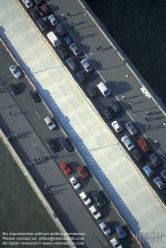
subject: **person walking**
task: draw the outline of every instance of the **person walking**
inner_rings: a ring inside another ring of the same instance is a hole
[[[83,34],[80,34],[80,38],[83,38]]]
[[[166,126],[166,122],[163,122],[163,126]]]
[[[96,48],[98,52],[99,50],[98,46],[97,48]]]
[[[147,125],[148,127],[149,132],[151,129],[151,125]]]
[[[9,115],[12,115],[11,112],[8,112]]]
[[[145,121],[148,121],[148,119],[149,118],[145,117]]]
[[[102,46],[99,46],[99,50],[102,51]]]
[[[68,14],[66,15],[71,16],[69,12],[66,13]]]

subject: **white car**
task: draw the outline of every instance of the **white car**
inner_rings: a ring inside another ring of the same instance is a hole
[[[81,188],[81,186],[77,179],[74,177],[73,177],[69,179],[71,183],[75,190],[79,190],[77,189]]]
[[[135,147],[133,143],[131,141],[127,135],[126,135],[122,137],[121,140],[129,151],[132,151]]]
[[[20,78],[22,75],[22,74],[17,67],[18,66],[12,65],[9,67],[9,69],[16,79]]]
[[[119,121],[115,121],[111,123],[112,126],[117,133],[121,132],[122,130],[122,128],[118,122]]]
[[[114,238],[110,240],[110,242],[114,248],[123,248],[123,247],[117,239],[117,238],[114,237]]]
[[[88,195],[84,190],[83,192],[79,194],[80,197],[85,204],[85,205],[89,205],[91,202],[91,200]]]
[[[111,230],[105,222],[100,223],[99,225],[101,229],[105,235],[110,235],[111,234]]]
[[[93,68],[87,59],[83,59],[82,61],[81,59],[81,64],[86,71],[89,72],[93,70]]]
[[[69,46],[72,51],[76,56],[81,54],[81,51],[75,43],[73,43]]]
[[[22,0],[22,1],[25,5],[27,8],[30,8],[34,5],[33,4],[31,0]]]
[[[50,117],[46,117],[45,119],[44,117],[44,120],[48,126],[50,130],[52,130],[56,128],[56,126],[52,119]]]
[[[91,212],[95,219],[99,219],[101,216],[101,214],[97,208],[93,205],[93,206],[89,208],[90,212]]]
[[[53,26],[55,26],[58,22],[54,15],[52,14],[48,16],[48,19]]]

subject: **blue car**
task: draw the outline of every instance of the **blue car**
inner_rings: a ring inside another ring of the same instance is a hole
[[[65,41],[67,45],[70,45],[72,42],[70,38],[71,37],[67,37],[63,39],[65,40],[63,41]]]
[[[127,237],[127,233],[124,231],[120,225],[119,225],[115,228],[118,233],[121,239],[122,237],[123,239]]]

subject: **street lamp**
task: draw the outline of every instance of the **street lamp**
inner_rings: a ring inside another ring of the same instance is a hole
[[[159,149],[162,151],[165,156],[166,156],[166,154],[163,150],[159,144],[157,140],[156,140],[153,142],[157,144]]]
[[[90,53],[90,54],[96,62],[100,68],[102,70],[103,70],[100,65],[97,61],[93,55],[93,53]]]
[[[45,156],[42,152],[38,147],[36,144],[33,144],[44,157],[45,157]]]
[[[91,235],[92,233],[98,241],[102,246],[104,248],[105,248],[105,247],[98,238],[94,233],[95,232],[91,231]]]
[[[133,102],[129,101],[128,100],[123,94],[122,99],[124,99],[124,100],[127,104],[133,113],[134,113],[133,109],[132,108],[132,103]]]

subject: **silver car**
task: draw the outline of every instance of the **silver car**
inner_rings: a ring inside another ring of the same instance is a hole
[[[131,151],[135,148],[134,144],[133,144],[127,135],[126,135],[122,137],[121,140],[128,150]]]
[[[134,125],[133,123],[129,122],[128,121],[125,125],[127,129],[130,133],[131,135],[135,135],[139,132],[138,131]]]
[[[69,46],[72,51],[76,56],[81,54],[81,51],[75,43],[73,43]]]
[[[166,187],[165,183],[163,183],[162,179],[159,177],[157,177],[153,179],[153,181],[157,186],[159,189],[162,189]]]
[[[18,66],[12,65],[9,67],[9,69],[13,75],[16,79],[21,78],[22,74],[18,68],[16,67]]]
[[[93,69],[93,68],[87,59],[83,59],[82,61],[81,59],[81,64],[83,67],[87,72],[91,72]]]

